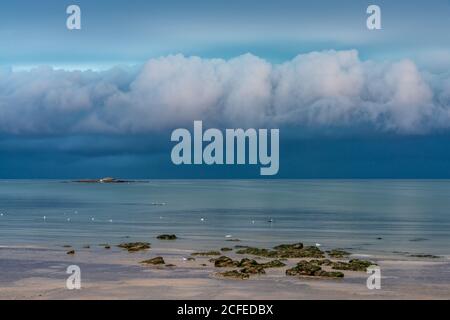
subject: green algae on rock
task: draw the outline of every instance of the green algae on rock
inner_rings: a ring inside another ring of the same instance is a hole
[[[347,262],[333,262],[331,266],[332,266],[332,269],[337,270],[362,271],[366,271],[368,267],[372,265],[376,265],[376,264],[370,261],[355,259],[354,259]]]
[[[150,248],[150,243],[146,242],[133,242],[129,243],[123,243],[118,245],[117,247],[124,249],[125,249],[129,252],[135,252],[148,249]]]
[[[318,265],[313,262],[304,260],[299,262],[296,266],[290,269],[286,270],[286,275],[291,276],[309,276],[320,277],[341,278],[345,275],[341,272],[329,272],[324,270]]]
[[[154,258],[142,261],[140,263],[144,264],[159,265],[165,264],[165,262],[163,258],[161,257],[156,257]]]
[[[227,271],[219,273],[217,274],[220,276],[221,276],[225,278],[231,278],[233,279],[244,280],[249,278],[249,274],[247,273],[243,273],[237,270],[230,270],[232,271]]]
[[[334,250],[327,251],[328,255],[333,258],[343,258],[349,256],[351,253],[348,252],[340,249],[332,249]]]
[[[263,257],[276,258],[324,258],[324,253],[318,247],[314,246],[310,246],[304,247],[302,243],[296,243],[294,244],[284,244],[274,247],[274,250],[263,249],[250,247],[243,248],[235,252],[238,254],[249,254]]]

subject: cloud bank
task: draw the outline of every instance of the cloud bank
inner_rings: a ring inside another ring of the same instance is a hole
[[[314,52],[300,55],[282,64],[274,64],[253,55],[247,54],[228,60],[173,55],[150,60],[139,68],[113,68],[107,71],[73,71],[55,70],[49,67],[41,67],[28,71],[15,71],[0,68],[0,133],[19,135],[48,134],[61,135],[84,134],[132,134],[151,133],[186,125],[191,126],[193,120],[203,120],[206,126],[245,127],[277,127],[288,126],[315,130],[366,127],[376,131],[403,134],[420,134],[450,129],[450,73],[446,72],[435,74],[419,70],[413,61],[407,60],[388,62],[361,61],[356,50]]]

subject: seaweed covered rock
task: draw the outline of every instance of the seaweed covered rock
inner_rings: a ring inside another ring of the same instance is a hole
[[[374,265],[376,264],[370,261],[355,259],[354,259],[347,262],[333,262],[332,265],[332,269],[339,270],[360,271],[366,271],[369,266]]]
[[[231,251],[234,249],[226,247],[225,247],[220,249],[222,250],[220,251],[225,252]]]
[[[65,253],[69,255],[74,255],[75,254],[75,250],[71,250]]]
[[[263,267],[266,268],[278,268],[286,266],[284,263],[279,260],[273,260],[262,264]]]
[[[258,262],[257,261],[252,259],[244,258],[245,259],[241,259],[237,266],[240,267],[244,267],[257,266],[258,264]]]
[[[296,266],[290,269],[286,270],[286,275],[294,276],[298,275],[309,276],[314,276],[316,272],[318,272],[322,270],[320,266],[316,264],[306,261],[300,261]]]
[[[350,255],[350,253],[346,251],[339,249],[332,249],[334,250],[327,251],[328,255],[333,258],[344,258]]]
[[[174,234],[165,234],[157,236],[157,239],[162,240],[176,240],[177,238],[178,237]]]
[[[320,270],[321,271],[316,272],[315,275],[316,276],[321,277],[338,278],[343,278],[344,276],[345,275],[341,272]]]
[[[220,267],[218,268],[225,267],[236,267],[238,264],[238,262],[231,259],[231,258],[224,256],[222,256],[216,259],[212,259],[209,261],[213,262],[215,267]]]
[[[322,277],[337,278],[341,278],[345,275],[341,272],[331,272],[323,270],[320,266],[313,262],[304,260],[299,262],[296,266],[290,269],[286,270],[286,275],[293,276],[307,276]]]
[[[324,253],[318,247],[314,246],[310,246],[304,247],[302,243],[297,243],[295,244],[283,244],[275,247],[274,250],[263,249],[251,247],[243,248],[235,252],[238,254],[249,254],[263,257],[274,258],[324,258]]]
[[[258,265],[254,266],[249,266],[244,268],[239,271],[242,273],[251,275],[260,274],[264,274],[266,273],[263,267],[264,266]]]
[[[270,251],[266,249],[262,249],[253,247],[245,247],[235,252],[238,254],[247,254],[264,257],[271,257],[275,255],[276,253],[276,251]]]
[[[140,263],[144,264],[157,265],[161,265],[166,263],[162,257],[156,257],[154,258],[142,261]]]
[[[190,255],[194,256],[220,256],[221,254],[220,252],[216,251],[209,251],[205,252],[195,252]]]
[[[234,270],[230,271],[227,271],[219,273],[217,274],[219,275],[226,278],[230,278],[235,279],[244,280],[249,278],[249,274],[247,273],[243,273],[238,270]]]
[[[123,243],[118,245],[119,248],[125,249],[129,252],[135,252],[148,249],[150,248],[150,243],[144,242],[132,242],[130,243]]]
[[[295,244],[282,244],[275,247],[273,248],[276,250],[286,251],[287,250],[298,250],[303,249],[304,246],[303,243],[297,243]]]
[[[318,265],[321,266],[330,266],[334,263],[331,260],[327,259],[313,259],[308,262],[313,263]]]

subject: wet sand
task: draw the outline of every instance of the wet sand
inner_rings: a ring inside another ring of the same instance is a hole
[[[171,249],[165,246],[141,252],[129,253],[112,245],[110,250],[98,245],[92,245],[89,249],[75,247],[75,255],[67,255],[68,248],[8,247],[0,248],[0,299],[450,299],[450,261],[447,256],[436,259],[416,258],[399,255],[372,256],[369,258],[380,266],[382,275],[381,290],[369,290],[366,285],[368,275],[364,272],[344,271],[345,277],[341,279],[333,279],[286,276],[284,271],[301,259],[289,259],[285,261],[287,267],[266,270],[266,275],[252,276],[247,280],[224,279],[217,276],[217,272],[223,271],[209,262],[210,257],[196,257],[195,261],[184,260],[195,250]],[[81,290],[66,289],[67,269],[69,265],[78,265],[81,269]],[[161,255],[167,264],[173,264],[175,267],[142,265],[138,262]],[[223,253],[234,259],[243,258],[233,252]],[[351,255],[350,258],[366,258]]]

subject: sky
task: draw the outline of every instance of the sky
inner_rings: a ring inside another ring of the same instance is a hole
[[[134,178],[259,178],[259,166],[174,166],[170,159],[170,132],[179,127],[192,128],[193,120],[202,120],[207,127],[224,128],[280,128],[280,170],[277,178],[450,178],[450,152],[448,146],[450,132],[450,0],[416,1],[366,1],[232,0],[104,1],[18,0],[0,4],[0,178],[75,178],[112,176]],[[382,30],[367,30],[367,8],[371,3],[381,7]],[[66,7],[76,3],[81,9],[81,30],[67,30]]]

